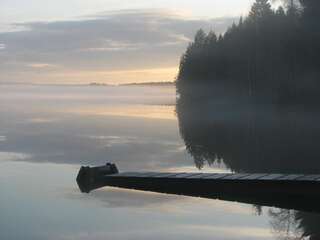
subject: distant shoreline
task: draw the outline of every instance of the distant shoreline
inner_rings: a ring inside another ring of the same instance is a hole
[[[0,82],[0,86],[7,85],[17,85],[36,86],[49,86],[56,87],[54,86],[61,87],[82,87],[91,86],[96,87],[94,86],[101,87],[107,87],[136,86],[174,86],[176,82],[171,82],[168,81],[164,82],[152,82],[132,83],[115,84],[101,83],[94,82],[90,83],[76,84],[71,84],[65,83],[67,84],[62,84],[56,83],[58,84],[50,83],[33,83],[13,82]]]
[[[120,86],[174,86],[175,84],[175,82],[171,82],[168,81],[164,82],[150,82],[132,83],[114,84],[100,83],[92,82],[94,83],[89,83],[89,86],[111,86],[115,87]]]
[[[175,85],[175,82],[171,82],[167,81],[168,82],[150,82],[136,83],[132,83],[120,84],[117,86],[170,86]]]

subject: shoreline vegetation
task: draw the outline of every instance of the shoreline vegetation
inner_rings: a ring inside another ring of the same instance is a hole
[[[207,33],[200,29],[182,57],[176,83],[176,90],[178,94],[176,109],[180,134],[184,141],[187,151],[193,158],[196,166],[200,169],[207,165],[223,163],[226,167],[236,173],[253,173],[320,174],[320,154],[319,150],[320,132],[319,122],[320,118],[319,108],[320,104],[320,0],[282,0],[285,5],[275,10],[271,8],[270,0],[255,0],[248,16],[235,23],[222,35],[217,36],[213,31]],[[320,239],[319,227],[320,215],[283,209],[272,212],[273,224],[278,230],[282,229],[293,234],[289,236],[284,235],[282,239]]]
[[[319,25],[320,11],[320,0],[287,0],[277,9],[273,9],[269,0],[256,0],[253,4],[247,17],[241,17],[238,23],[234,23],[225,33],[218,36],[214,31],[206,32],[201,29],[196,33],[194,40],[189,46],[181,58],[176,84],[178,94],[187,101],[194,101],[205,96],[228,98],[232,101],[251,103],[262,103],[280,105],[295,105],[299,104],[311,106],[320,104],[320,61],[319,57],[320,49],[320,29]]]

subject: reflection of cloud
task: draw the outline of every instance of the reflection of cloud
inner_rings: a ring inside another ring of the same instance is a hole
[[[80,190],[75,190],[68,193],[68,197],[75,198],[87,198],[88,197],[92,199],[97,200],[102,204],[107,207],[113,208],[124,207],[140,208],[153,207],[151,206],[158,207],[161,205],[166,204],[183,199],[183,197],[178,196],[155,193],[139,191],[123,189],[111,188],[103,189],[93,191],[88,195],[83,196],[79,191]]]
[[[6,48],[6,45],[5,44],[1,44],[0,42],[0,50],[2,50]]]
[[[1,136],[0,134],[0,142],[4,142],[8,139],[7,138],[6,136]]]
[[[0,116],[6,116],[1,123],[2,135],[6,135],[7,141],[1,143],[0,151],[9,152],[22,152],[31,154],[33,158],[26,161],[40,162],[44,161],[58,163],[99,165],[107,162],[116,162],[122,171],[141,169],[142,170],[157,170],[163,167],[185,165],[186,161],[192,163],[192,159],[186,159],[186,154],[176,150],[183,145],[179,136],[176,121],[163,120],[167,113],[174,115],[173,107],[161,109],[155,105],[143,105],[144,103],[153,104],[165,102],[174,102],[174,89],[147,87],[91,87],[75,86],[71,87],[57,86],[44,86],[7,85],[1,86],[0,103]],[[99,110],[110,112],[110,116],[99,115]],[[87,111],[95,110],[90,114],[77,114],[83,110]],[[163,113],[161,117],[144,117],[146,115],[155,114],[159,115]],[[143,117],[130,117],[138,114]],[[127,110],[130,116],[126,116]]]
[[[176,224],[162,224],[155,227],[131,229],[127,228],[125,231],[113,230],[108,230],[107,232],[97,231],[93,233],[83,232],[79,232],[75,234],[66,235],[59,237],[59,239],[66,240],[76,239],[81,240],[87,239],[98,240],[105,240],[107,235],[109,240],[109,238],[114,240],[127,239],[133,240],[150,239],[156,240],[169,239],[181,240],[186,239],[198,239],[209,240],[213,239],[217,240],[252,239],[274,239],[274,236],[270,232],[268,228],[250,227],[246,228],[233,226],[216,226],[204,225],[206,226],[198,225],[182,225]]]
[[[261,239],[272,238],[274,237],[271,231],[267,228],[251,227],[247,227],[223,226],[201,225],[193,225],[190,224],[183,227],[190,230],[190,231],[199,232],[204,233],[202,232],[210,233],[214,236],[216,236],[220,239],[223,235],[225,238],[240,239],[244,239],[242,238],[251,239]]]
[[[130,221],[130,227],[123,231],[119,228],[108,228],[108,232],[104,234],[96,231],[88,236],[91,239],[105,239],[105,237],[116,239],[131,239],[187,239],[197,239],[200,235],[202,239],[217,239],[272,239],[272,235],[267,226],[263,225],[248,223],[242,219],[255,218],[261,217],[252,215],[253,211],[250,205],[197,198],[129,190],[114,188],[105,188],[91,192],[90,194],[82,194],[77,190],[71,190],[66,197],[74,200],[83,201],[87,204],[101,205],[109,209],[105,212],[120,214],[124,211],[130,214],[124,216],[126,220]],[[133,221],[139,219],[143,215],[143,222],[148,218],[156,217],[160,224],[154,224],[154,220],[136,225]],[[116,208],[114,212],[111,208]],[[84,237],[85,235],[78,235]]]
[[[103,107],[93,108],[92,107],[86,108],[74,109],[70,109],[70,112],[75,113],[87,115],[91,115],[112,116],[128,117],[137,118],[153,119],[168,120],[176,120],[176,118],[174,110],[174,106],[167,106],[147,105],[149,106],[143,105],[136,105],[135,108],[128,106],[107,107]]]
[[[113,147],[115,145],[120,145],[129,144],[137,141],[139,140],[135,137],[125,136],[89,136],[90,139],[93,139],[106,141],[106,147]]]
[[[150,210],[155,209],[165,212],[170,212],[170,214],[192,214],[197,215],[195,206],[200,208],[205,207],[213,209],[216,213],[228,213],[240,215],[252,215],[253,211],[252,207],[250,205],[202,198],[190,197],[180,195],[164,194],[144,191],[107,187],[93,191],[89,194],[83,194],[77,189],[72,189],[68,192],[66,194],[68,198],[77,199],[82,199],[86,201],[89,199],[97,201],[104,206],[110,208],[142,208]]]

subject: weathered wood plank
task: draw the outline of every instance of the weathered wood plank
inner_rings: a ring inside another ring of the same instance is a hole
[[[124,172],[122,173],[121,173],[113,175],[111,176],[118,177],[136,177],[141,174],[144,174],[140,172]]]
[[[251,175],[249,174],[230,174],[232,175],[228,175],[222,178],[224,180],[239,180],[244,177]]]
[[[300,177],[295,180],[302,181],[315,181],[320,178],[320,175],[307,175]]]
[[[188,179],[201,179],[203,174],[204,173],[197,173],[197,174],[189,176],[190,177],[185,177]]]
[[[175,176],[172,177],[174,178],[187,178],[194,175],[199,174],[197,173],[181,173],[183,174],[179,174]]]
[[[215,174],[207,175],[209,176],[202,178],[205,179],[213,179],[211,180],[216,179],[217,180],[230,175],[232,174],[223,174],[213,173]]]
[[[251,174],[247,176],[239,178],[242,180],[256,180],[265,176],[269,174],[264,174],[258,173],[260,174]]]
[[[257,179],[261,180],[278,180],[280,178],[286,176],[282,174],[269,174],[260,178]]]
[[[278,178],[278,180],[289,181],[295,180],[299,178],[305,176],[302,174],[294,174],[290,175],[285,175],[282,177]]]
[[[159,172],[147,172],[142,174],[141,173],[140,177],[151,177],[155,176],[159,174]]]
[[[175,175],[179,175],[179,173],[164,173],[162,174],[161,174],[153,176],[153,178],[171,178],[177,176]]]
[[[119,178],[123,177],[144,178],[175,178],[196,179],[200,179],[223,180],[235,180],[233,181],[239,180],[244,181],[248,180],[252,181],[256,180],[271,181],[320,181],[320,175],[318,174],[309,175],[297,174],[255,174],[241,173],[237,174],[225,173],[183,173],[174,173],[144,172],[125,172],[117,174],[107,175],[105,176]]]

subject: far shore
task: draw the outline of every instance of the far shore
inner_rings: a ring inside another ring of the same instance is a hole
[[[167,82],[150,82],[132,83],[112,84],[95,82],[89,83],[70,84],[66,83],[65,84],[61,83],[38,83],[18,82],[0,82],[0,86],[9,85],[17,85],[24,86],[22,85],[33,86],[43,86],[62,87],[83,87],[87,86],[100,87],[112,87],[131,86],[152,86],[156,87],[161,86],[175,86],[175,82],[165,81]]]

